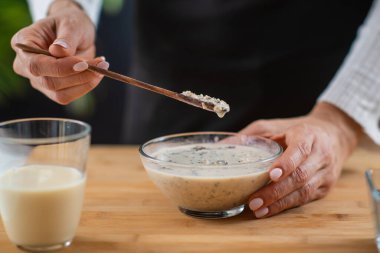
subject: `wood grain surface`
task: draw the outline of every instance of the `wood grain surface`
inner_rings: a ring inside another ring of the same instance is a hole
[[[372,148],[358,148],[346,164],[339,182],[326,198],[285,212],[272,218],[255,220],[249,210],[239,216],[223,220],[201,220],[188,217],[179,212],[176,207],[160,193],[147,176],[139,160],[137,146],[93,146],[89,155],[88,168],[88,181],[81,221],[72,246],[60,252],[94,253],[101,252],[150,252],[155,253],[186,252],[237,252],[282,252],[324,252],[344,253],[365,252],[376,252],[374,237],[373,222],[370,209],[368,193],[363,174],[366,168],[380,168],[380,150]],[[0,222],[0,253],[22,252],[9,242]]]

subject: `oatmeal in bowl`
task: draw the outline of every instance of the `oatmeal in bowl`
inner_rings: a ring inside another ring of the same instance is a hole
[[[261,137],[222,132],[195,132],[164,136],[147,142],[140,147],[140,156],[143,164],[150,178],[161,191],[178,206],[184,214],[201,218],[222,218],[234,216],[242,212],[250,195],[269,182],[269,176],[268,169],[273,162],[282,152],[281,146],[274,141]]]

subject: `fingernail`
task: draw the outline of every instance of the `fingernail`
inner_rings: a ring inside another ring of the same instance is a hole
[[[268,215],[269,210],[266,206],[265,208],[260,209],[255,212],[254,213],[256,217],[256,218],[260,218],[266,215],[267,213]]]
[[[69,47],[68,44],[65,40],[61,39],[57,39],[52,43],[55,45],[61,46],[62,47],[66,49]]]
[[[262,206],[264,202],[263,203],[263,199],[259,198],[254,198],[249,204],[249,208],[253,211],[254,211]]]
[[[79,72],[83,71],[87,69],[88,69],[88,64],[85,62],[78,62],[80,63],[76,63],[73,67],[73,70]]]
[[[105,56],[100,56],[100,58],[103,62],[104,61],[106,60]]]
[[[282,173],[282,169],[278,168],[274,168],[276,169],[271,170],[270,175],[271,180],[275,181],[279,179],[282,175],[283,171]]]
[[[106,69],[108,69],[110,64],[108,62],[104,61],[101,62],[96,65],[96,66],[100,68],[108,70]]]

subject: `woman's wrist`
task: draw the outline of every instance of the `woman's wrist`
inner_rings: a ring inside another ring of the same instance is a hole
[[[330,123],[336,127],[336,135],[339,137],[341,145],[343,145],[347,147],[348,152],[348,156],[356,146],[362,134],[362,127],[352,118],[346,113],[339,108],[332,104],[324,102],[318,102],[315,106],[309,115],[318,119],[323,120]]]
[[[49,7],[48,13],[48,17],[50,15],[52,15],[58,12],[62,12],[62,10],[79,11],[83,12],[85,14],[83,9],[81,5],[75,1],[71,0],[54,0]]]

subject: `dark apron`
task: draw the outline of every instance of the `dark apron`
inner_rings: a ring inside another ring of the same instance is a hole
[[[238,131],[254,120],[265,118],[277,118],[298,116],[308,113],[315,103],[317,98],[331,80],[347,53],[359,27],[366,16],[372,1],[366,0],[308,0],[186,0],[167,0],[157,1],[139,0],[134,2],[132,57],[132,66],[131,75],[136,78],[178,92],[188,90],[224,99],[231,105],[231,111],[222,120],[213,114],[137,88],[129,87],[126,102],[125,123],[123,127],[124,143],[139,143],[158,136],[180,132],[209,130]]]

